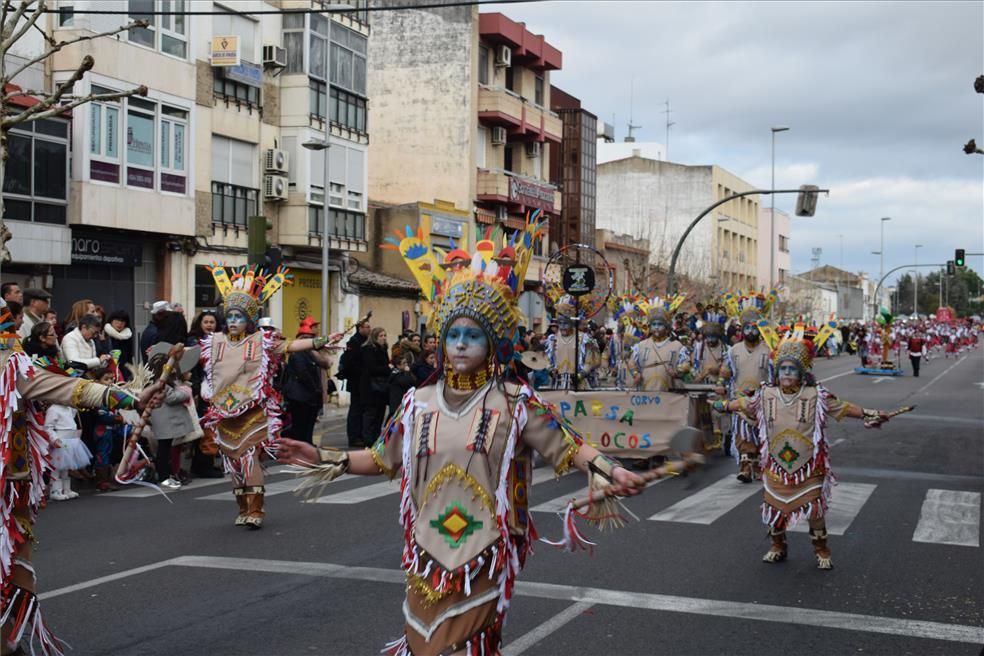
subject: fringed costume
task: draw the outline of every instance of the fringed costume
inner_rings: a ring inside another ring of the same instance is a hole
[[[513,252],[493,258],[487,247],[472,256],[451,251],[440,266],[430,266],[434,279],[421,281],[425,297],[434,304],[429,326],[439,337],[442,375],[436,384],[410,390],[369,454],[377,469],[391,478],[399,476],[401,489],[400,518],[404,531],[402,564],[407,576],[404,635],[383,650],[394,656],[424,656],[462,652],[475,655],[500,653],[501,633],[517,577],[537,537],[529,510],[533,452],[539,452],[559,476],[573,465],[583,441],[522,380],[507,381],[518,333],[517,297],[531,253],[529,249],[543,229],[533,215]],[[453,322],[464,316],[476,322],[490,342],[489,359],[480,370],[466,376],[455,372],[448,364],[447,336]],[[307,472],[314,485],[329,481],[348,470],[350,454],[332,449],[320,449],[320,463]],[[416,240],[418,248],[400,247],[411,268],[424,262],[434,265],[438,260],[419,235],[408,229],[404,240]],[[615,463],[600,456],[592,460],[590,479],[595,486],[612,482]],[[567,528],[568,540],[558,545],[572,547],[578,535],[575,528]],[[596,507],[589,519],[597,519],[609,509]]]
[[[679,295],[669,300],[664,300],[657,297],[649,300],[642,306],[651,329],[650,336],[633,346],[629,367],[637,388],[642,391],[663,392],[675,387],[674,381],[689,372],[690,365],[688,349],[680,342],[672,338],[671,332],[673,312],[683,303],[685,296]],[[665,335],[662,339],[656,336],[655,327],[658,323],[665,326]]]
[[[547,337],[545,341],[545,353],[550,364],[551,378],[551,389],[573,390],[578,389],[584,390],[591,387],[589,380],[598,363],[597,345],[587,333],[576,329],[575,317],[578,313],[577,300],[569,295],[563,295],[554,305],[554,315],[559,327],[558,332]]]
[[[720,377],[727,353],[727,348],[725,344],[724,316],[709,308],[699,326],[702,339],[694,346],[691,363],[692,382],[699,384],[716,384]],[[717,449],[721,447],[725,433],[730,431],[730,419],[726,414],[710,409],[710,426],[700,426],[711,431],[711,435],[704,435],[704,444],[707,449]],[[706,404],[701,405],[706,408]]]
[[[70,378],[56,371],[55,364],[43,369],[21,351],[12,328],[9,312],[4,304],[0,308],[0,493],[0,609],[0,652],[4,655],[39,650],[42,655],[61,654],[64,646],[51,632],[43,619],[36,591],[36,578],[32,560],[32,549],[35,538],[34,528],[44,495],[44,476],[53,472],[49,457],[51,441],[44,427],[44,412],[36,405],[41,402],[76,408],[119,410],[133,408],[136,399],[123,391],[78,378]]]

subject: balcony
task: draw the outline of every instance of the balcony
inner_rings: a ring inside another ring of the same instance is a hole
[[[563,130],[562,121],[556,113],[538,106],[515,93],[503,88],[495,88],[479,85],[478,112],[480,121],[492,125],[499,125],[507,128],[511,134],[520,137],[533,137],[541,141],[549,141],[556,144],[560,143]]]
[[[561,194],[554,186],[543,181],[516,175],[510,172],[500,170],[478,169],[476,194],[479,201],[509,205],[510,211],[521,213],[533,209],[539,209],[551,215],[559,216],[562,207]]]

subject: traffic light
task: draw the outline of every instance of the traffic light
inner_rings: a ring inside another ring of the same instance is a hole
[[[265,266],[266,262],[267,252],[271,245],[267,240],[266,231],[272,228],[272,222],[263,216],[249,216],[247,219],[247,240],[248,262],[249,266]]]
[[[817,206],[817,199],[819,187],[812,185],[802,185],[798,194],[795,212],[796,216],[803,217],[810,217],[814,216]]]
[[[951,260],[952,261],[947,261],[946,266],[946,272],[948,276],[953,276],[956,272],[955,261]]]
[[[961,267],[961,268],[965,266],[965,249],[955,249],[954,263],[956,267]]]

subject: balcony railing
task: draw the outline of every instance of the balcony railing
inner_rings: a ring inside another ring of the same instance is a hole
[[[480,84],[478,109],[480,118],[489,122],[505,125],[515,130],[522,130],[523,133],[539,135],[548,140],[559,143],[563,133],[563,124],[558,114],[538,105],[510,90],[500,87],[492,87]]]
[[[212,224],[239,229],[246,229],[248,216],[256,215],[259,190],[221,182],[212,182],[211,190],[212,196]]]

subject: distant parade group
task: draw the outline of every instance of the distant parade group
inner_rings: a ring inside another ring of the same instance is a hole
[[[838,398],[813,376],[814,359],[839,348],[859,354],[862,368],[899,368],[902,350],[917,360],[939,351],[946,358],[977,346],[981,325],[964,321],[899,322],[886,311],[868,325],[845,326],[833,319],[774,322],[779,292],[738,291],[702,300],[688,325],[678,318],[685,294],[659,296],[641,289],[607,298],[607,329],[588,325],[582,298],[553,287],[544,290],[556,330],[532,345],[519,304],[535,245],[544,235],[545,225],[535,212],[516,235],[488,234],[472,252],[456,246],[446,251],[433,247],[421,232],[410,229],[393,243],[419,284],[428,310],[428,331],[438,339],[434,373],[406,392],[374,442],[360,449],[337,449],[283,437],[284,407],[275,381],[286,359],[303,352],[335,353],[344,335],[285,337],[260,327],[263,305],[291,279],[288,271],[214,265],[210,268],[222,301],[223,327],[191,346],[166,344],[149,353],[142,372],[125,383],[110,376],[102,383],[79,377],[68,362],[28,356],[22,349],[7,307],[0,316],[0,484],[0,570],[2,574],[2,654],[61,654],[64,648],[41,613],[31,555],[38,515],[48,495],[62,492],[60,471],[75,468],[67,450],[72,438],[46,423],[46,408],[86,408],[128,413],[131,432],[114,483],[150,485],[145,425],[160,437],[189,431],[187,420],[167,411],[188,400],[180,395],[182,379],[194,365],[202,367],[203,426],[214,436],[237,506],[232,524],[256,530],[264,525],[264,469],[270,461],[294,465],[302,493],[314,493],[344,474],[400,479],[399,519],[403,528],[402,567],[407,577],[403,627],[383,651],[392,655],[497,654],[502,646],[502,632],[518,576],[539,537],[531,519],[529,495],[535,459],[542,460],[558,477],[575,468],[587,475],[588,496],[564,510],[558,539],[542,541],[572,552],[589,543],[579,524],[620,525],[619,499],[641,493],[651,478],[673,474],[716,452],[733,454],[739,481],[763,486],[761,513],[770,543],[762,561],[777,564],[788,556],[787,531],[806,520],[817,569],[834,567],[825,521],[834,487],[827,422],[852,417],[875,429],[909,408],[870,410]],[[687,397],[674,434],[652,438],[674,449],[623,459],[609,454],[551,399],[554,391],[570,392],[572,400],[591,390]],[[699,436],[681,448],[679,434]]]

